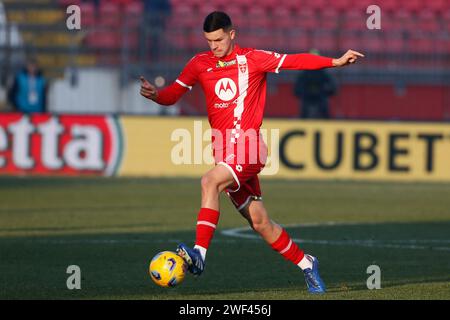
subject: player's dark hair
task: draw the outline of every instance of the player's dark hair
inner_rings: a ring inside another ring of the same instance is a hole
[[[224,29],[224,31],[229,31],[232,27],[232,23],[230,18],[226,13],[219,11],[215,11],[211,13],[205,18],[205,19],[203,27],[204,32],[212,32],[220,29]]]

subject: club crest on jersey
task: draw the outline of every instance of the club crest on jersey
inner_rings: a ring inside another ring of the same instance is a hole
[[[221,61],[219,60],[216,65],[216,68],[222,68],[234,65],[236,64],[236,60],[226,61]]]
[[[232,100],[235,96],[237,92],[237,87],[235,83],[232,79],[228,78],[223,78],[219,80],[218,80],[215,86],[215,92],[218,97],[223,101],[228,101]]]
[[[241,73],[245,73],[247,69],[247,63],[245,62],[239,62],[239,69]]]

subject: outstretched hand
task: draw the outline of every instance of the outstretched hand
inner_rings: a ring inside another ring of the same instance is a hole
[[[348,50],[343,56],[338,59],[333,59],[333,66],[338,67],[340,67],[355,63],[359,57],[364,57],[364,55],[363,54],[353,50]]]
[[[141,85],[140,94],[145,97],[149,99],[153,100],[157,99],[158,95],[158,92],[155,86],[150,83],[142,76],[140,77]]]

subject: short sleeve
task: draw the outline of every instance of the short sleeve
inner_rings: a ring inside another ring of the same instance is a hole
[[[273,72],[278,73],[281,66],[287,54],[283,54],[275,52],[263,50],[254,50],[252,53],[252,58],[256,66],[260,71],[265,72]]]

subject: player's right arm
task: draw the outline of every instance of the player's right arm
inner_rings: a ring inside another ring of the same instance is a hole
[[[180,85],[176,82],[168,86],[161,90],[157,90],[155,86],[147,81],[144,77],[140,76],[141,84],[140,94],[146,98],[154,101],[159,104],[169,106],[175,104],[188,89]]]
[[[158,91],[155,86],[147,81],[144,77],[140,76],[141,83],[141,87],[140,94],[145,97],[156,102],[156,103],[167,106],[175,104],[181,97],[184,94],[188,91],[194,86],[198,79],[198,75],[196,61],[195,57],[190,60],[174,83]]]

